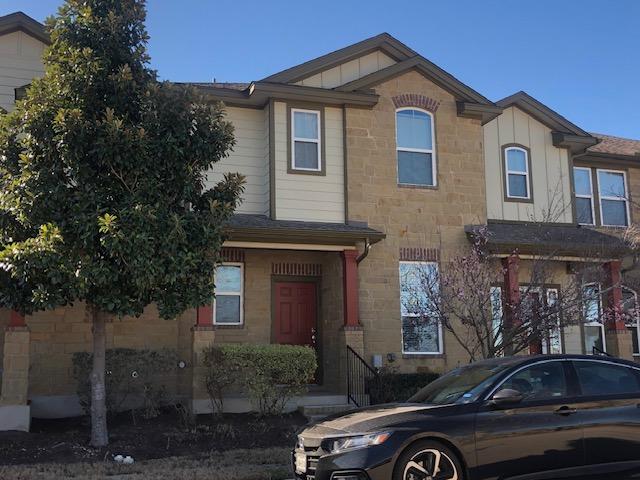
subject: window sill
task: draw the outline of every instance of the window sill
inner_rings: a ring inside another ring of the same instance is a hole
[[[397,184],[398,188],[414,189],[431,190],[438,190],[438,186],[436,185],[431,185],[409,184],[405,184],[399,183]]]
[[[504,200],[505,202],[518,203],[522,203],[533,204],[534,202],[532,198],[509,197],[506,196],[505,195]]]
[[[311,175],[318,176],[326,176],[326,172],[323,170],[306,170],[289,167],[287,170],[288,175],[289,174]]]
[[[213,324],[214,329],[216,330],[221,329],[219,330],[234,329],[242,329],[244,328],[244,324]]]
[[[403,353],[402,356],[403,359],[443,359],[447,356],[443,353]]]

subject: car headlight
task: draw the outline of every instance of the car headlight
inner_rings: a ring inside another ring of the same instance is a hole
[[[353,436],[348,436],[330,439],[325,442],[324,449],[332,453],[338,453],[347,450],[382,444],[384,442],[390,437],[391,433],[389,432],[378,432],[380,433],[375,433]]]

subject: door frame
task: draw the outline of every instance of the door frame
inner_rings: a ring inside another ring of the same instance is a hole
[[[277,283],[311,283],[315,285],[316,297],[316,326],[315,324],[316,337],[315,348],[317,357],[318,367],[316,375],[316,383],[323,384],[323,350],[321,342],[321,338],[323,333],[322,329],[321,306],[321,276],[307,276],[271,275],[271,298],[270,321],[271,325],[270,332],[270,340],[272,344],[276,344],[275,318],[276,306],[276,291],[275,287]]]

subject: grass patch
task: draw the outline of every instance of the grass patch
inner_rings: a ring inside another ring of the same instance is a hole
[[[114,462],[110,456],[103,462],[60,464],[48,464],[5,466],[0,466],[0,479],[24,480],[65,479],[88,480],[100,479],[123,480],[156,480],[160,479],[203,480],[284,480],[292,477],[290,466],[290,448],[269,448],[267,449],[237,450],[212,453],[206,456],[182,457],[171,457],[137,462],[132,465],[120,465]]]

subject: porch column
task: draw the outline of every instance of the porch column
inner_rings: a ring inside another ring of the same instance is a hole
[[[502,259],[502,263],[504,280],[503,290],[504,324],[504,329],[507,330],[519,324],[517,306],[520,302],[519,273],[519,256],[516,254],[512,254]],[[513,352],[507,349],[506,354],[513,354],[518,352]]]
[[[519,257],[516,253],[511,255],[502,259],[503,272],[504,276],[504,294],[503,301],[505,309],[505,327],[508,328],[518,323],[517,312],[512,308],[520,303],[520,293],[518,277],[519,267]]]
[[[191,389],[191,401],[192,413],[196,414],[203,413],[209,413],[211,409],[210,401],[203,382],[205,373],[204,360],[204,350],[215,342],[215,332],[213,324],[213,308],[212,303],[204,306],[198,307],[196,314],[195,324],[192,328],[192,349],[191,370],[192,374]]]
[[[2,393],[0,397],[0,430],[16,430],[29,431],[30,425],[30,408],[28,404],[29,371],[30,363],[30,333],[25,321],[25,317],[17,312],[11,311],[10,320],[5,332],[2,380]]]
[[[343,293],[344,313],[342,333],[344,343],[341,349],[340,359],[341,383],[340,387],[343,392],[347,392],[348,365],[347,346],[363,358],[365,354],[364,349],[364,332],[359,320],[359,298],[358,269],[357,258],[359,254],[357,250],[343,250],[341,253],[343,264]]]
[[[359,316],[359,301],[358,278],[358,273],[357,258],[359,254],[357,250],[342,250],[343,268],[343,288],[344,310],[344,327],[360,327]]]
[[[631,333],[626,328],[624,316],[622,310],[622,305],[623,301],[622,292],[621,260],[612,260],[603,265],[605,277],[605,286],[607,293],[605,297],[606,308],[605,323],[605,339],[608,353],[613,355],[631,360],[633,359],[633,349]]]

